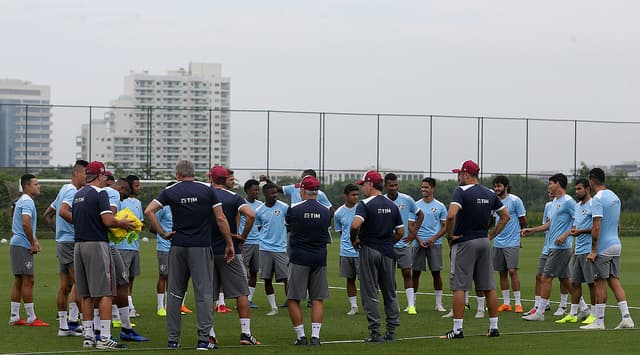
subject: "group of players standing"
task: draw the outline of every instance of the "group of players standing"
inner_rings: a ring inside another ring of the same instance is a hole
[[[430,177],[422,180],[420,201],[398,191],[398,177],[391,173],[383,177],[376,171],[368,171],[361,180],[344,188],[345,203],[334,212],[312,169],[304,171],[300,183],[281,187],[261,176],[264,203],[258,200],[261,182],[251,179],[244,184],[246,199],[229,190],[234,184],[233,171],[217,165],[209,171],[209,185],[196,181],[192,162],[180,161],[176,166],[176,183],[170,184],[147,206],[143,216],[141,203],[133,197],[139,188],[139,179],[132,177],[115,181],[100,162],[77,162],[73,169],[71,183],[64,186],[45,214],[48,221],[55,219],[57,253],[60,263],[60,288],[58,296],[59,336],[83,335],[83,346],[109,349],[126,347],[111,337],[112,313],[120,317],[121,340],[147,341],[131,327],[130,317],[137,316],[131,297],[133,279],[139,272],[138,244],[124,241],[121,246],[108,244],[107,227],[133,228],[130,221],[113,217],[129,199],[128,207],[158,235],[158,315],[167,315],[168,348],[180,347],[181,314],[189,278],[193,279],[198,334],[197,349],[208,350],[218,348],[211,311],[214,293],[223,292],[226,298],[235,298],[241,326],[240,344],[261,344],[251,333],[250,318],[258,271],[264,281],[271,316],[279,314],[272,282],[284,282],[289,314],[296,334],[295,345],[320,345],[324,298],[329,296],[326,268],[331,219],[340,236],[340,276],[346,278],[350,308],[347,315],[358,314],[356,278],[360,279],[361,298],[370,333],[365,342],[394,341],[400,324],[395,277],[396,266],[401,272],[407,299],[407,314],[416,314],[416,296],[421,272],[429,268],[433,278],[436,311],[447,312],[442,301],[442,239],[445,235],[451,248],[450,288],[453,292],[452,318],[454,327],[441,338],[461,339],[464,308],[473,282],[480,301],[477,316],[484,317],[485,299],[489,313],[489,336],[498,336],[498,311],[522,312],[518,271],[520,237],[547,230],[536,282],[536,305],[522,317],[526,320],[542,320],[549,303],[552,279],[557,277],[572,296],[570,312],[556,323],[587,322],[583,329],[603,329],[607,282],[615,294],[623,318],[617,328],[634,328],[619,277],[621,247],[617,232],[621,201],[604,184],[604,171],[592,168],[589,178],[576,181],[577,203],[566,194],[567,177],[559,173],[549,178],[549,193],[554,199],[546,205],[542,225],[527,229],[526,213],[521,200],[510,192],[509,179],[500,175],[493,180],[494,192],[478,184],[479,165],[467,160],[457,172],[460,185],[454,192],[448,209],[434,197],[436,181]],[[35,233],[35,207],[32,199],[40,192],[36,176],[26,175],[20,180],[25,193],[16,203],[11,253],[14,276],[10,325],[47,325],[36,318],[32,302],[33,255],[40,250]],[[310,340],[305,336],[300,300],[309,299],[312,323]],[[83,316],[82,325],[77,324],[79,309],[70,305],[67,323],[67,296],[77,294]],[[588,283],[592,298],[591,311],[581,298],[581,283]],[[499,271],[504,303],[499,306],[493,271]],[[386,315],[386,332],[382,332],[378,296],[381,291]],[[28,316],[26,322],[19,317],[20,300],[24,301]],[[277,199],[278,191],[290,197],[291,206]],[[509,277],[515,300],[515,309],[511,308]],[[574,236],[577,244],[572,254]]]

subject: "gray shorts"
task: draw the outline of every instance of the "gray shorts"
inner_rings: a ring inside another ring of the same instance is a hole
[[[465,242],[453,244],[451,251],[451,262],[450,289],[469,291],[472,289],[472,281],[474,282],[477,290],[495,290],[494,270],[491,261],[491,246],[488,238],[477,238]]]
[[[394,250],[396,261],[397,267],[401,269],[409,269],[411,268],[412,260],[412,253],[410,248],[406,247],[407,248],[400,248],[402,249],[394,248]]]
[[[419,271],[425,271],[428,263],[429,270],[433,272],[442,270],[443,263],[442,254],[442,245],[434,245],[428,248],[418,247],[413,247],[413,256],[412,270]]]
[[[542,275],[544,270],[544,266],[545,266],[548,255],[541,254],[540,259],[539,257],[539,262],[537,270],[537,274],[540,275]]]
[[[116,295],[116,283],[114,277],[115,270],[107,242],[77,242],[74,251],[75,278],[77,293],[79,297],[111,297]]]
[[[56,255],[58,259],[59,263],[59,273],[69,274],[70,270],[73,266],[74,250],[74,242],[56,242]]]
[[[359,272],[359,257],[350,257],[340,256],[339,276],[350,279],[354,279],[358,276]]]
[[[548,278],[569,278],[570,276],[569,264],[571,256],[571,249],[550,249],[546,262],[544,266],[542,275]]]
[[[260,269],[260,255],[259,244],[242,244],[241,251],[245,267],[250,273],[257,273]]]
[[[515,247],[498,248],[494,246],[492,255],[493,261],[493,266],[495,271],[507,271],[510,269],[518,269],[519,262],[520,246],[513,246]]]
[[[127,269],[125,266],[123,259],[121,255],[121,250],[117,249],[113,244],[110,248],[111,255],[113,262],[114,267],[117,286],[121,286],[129,284],[129,274]]]
[[[609,279],[610,277],[619,278],[620,272],[620,256],[609,256],[597,255],[595,260],[593,264],[594,279]]]
[[[300,300],[307,298],[307,291],[310,300],[319,300],[329,298],[327,274],[326,266],[308,266],[293,264],[289,264],[289,273],[287,299]]]
[[[274,252],[264,251],[260,250],[260,273],[262,279],[271,280],[275,272],[275,280],[279,283],[288,279],[288,269],[289,259],[286,252]]]
[[[140,275],[140,262],[139,251],[133,250],[119,249],[120,254],[130,278],[136,277],[136,276]]]
[[[579,255],[574,255],[571,264],[571,275],[572,283],[578,284],[581,283],[585,283],[590,284],[594,282],[594,270],[593,263],[587,261],[586,258],[587,254],[581,254]]]
[[[12,245],[10,247],[10,256],[13,274],[16,275],[34,275],[34,255],[30,253],[30,249],[25,248],[20,246]]]
[[[221,287],[226,298],[237,298],[241,296],[248,296],[249,293],[246,272],[242,258],[242,254],[236,254],[233,260],[229,263],[225,262],[225,255],[214,255],[213,284],[213,294],[217,294]]]
[[[168,276],[168,270],[169,252],[161,251],[157,251],[158,268],[158,272],[160,276]]]

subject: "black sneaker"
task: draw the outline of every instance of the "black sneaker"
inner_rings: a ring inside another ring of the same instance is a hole
[[[453,330],[450,330],[442,336],[439,337],[442,339],[460,339],[464,338],[463,332],[461,331],[457,334],[455,334]]]
[[[179,349],[180,347],[179,343],[174,341],[168,341],[167,349]]]
[[[256,339],[253,335],[250,335],[245,333],[241,333],[240,340],[240,344],[243,345],[261,345],[261,342]]]
[[[488,337],[498,337],[499,335],[499,330],[495,328],[492,328],[491,330],[490,328],[487,334]]]
[[[395,333],[393,333],[387,332],[384,336],[384,340],[387,341],[393,342],[397,340],[397,337]]]
[[[196,350],[213,350],[218,349],[218,347],[216,343],[212,343],[211,341],[198,341],[196,348]]]
[[[465,306],[466,309],[469,310],[471,309],[470,304],[468,303],[466,303]]]
[[[385,341],[385,340],[381,335],[376,333],[372,333],[370,336],[364,339],[364,342],[369,343],[381,343]]]
[[[311,337],[310,344],[308,345],[313,346],[318,346],[323,345],[318,337]]]
[[[298,338],[294,341],[293,345],[300,346],[307,346],[308,344],[306,336],[301,336],[303,337]]]

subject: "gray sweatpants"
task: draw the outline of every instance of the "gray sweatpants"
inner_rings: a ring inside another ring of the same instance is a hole
[[[380,288],[384,302],[386,317],[387,332],[391,333],[395,333],[395,329],[400,325],[399,314],[399,307],[397,302],[395,284],[395,274],[394,259],[383,255],[378,251],[372,248],[362,245],[359,257],[359,264],[361,296],[362,303],[368,320],[368,328],[372,334],[381,335],[381,322],[379,306],[379,298],[378,291]]]
[[[210,247],[187,247],[171,246],[169,253],[168,271],[167,305],[167,325],[169,341],[179,342],[181,330],[181,309],[182,301],[187,290],[189,278],[193,280],[198,336],[198,341],[208,341],[209,332],[213,323],[212,306],[213,298],[213,253]]]

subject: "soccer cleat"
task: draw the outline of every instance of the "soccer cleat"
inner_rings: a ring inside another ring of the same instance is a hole
[[[436,304],[434,309],[437,311],[442,312],[446,312],[447,310],[443,307],[444,306],[440,304]]]
[[[376,333],[372,333],[370,336],[364,339],[364,342],[371,343],[381,343],[385,341],[385,340],[381,335]]]
[[[544,321],[544,314],[540,312],[536,312],[522,317],[522,319],[528,321]]]
[[[312,346],[321,346],[322,344],[319,338],[317,337],[311,337],[309,345]]]
[[[488,337],[498,337],[499,335],[499,330],[496,328],[491,328],[493,329],[489,329],[488,333],[485,335]]]
[[[391,342],[395,342],[397,339],[396,333],[394,333],[386,332],[384,336],[384,340],[387,341]]]
[[[281,308],[288,308],[288,301],[285,301],[282,305],[278,306]]]
[[[468,311],[469,309],[470,311],[471,307],[469,303],[465,303],[465,307]]]
[[[506,304],[501,304],[498,309],[498,312],[510,312],[512,311],[512,307],[510,305]]]
[[[277,308],[272,308],[271,311],[266,314],[268,316],[274,316],[278,315],[278,311],[279,312]]]
[[[635,327],[633,320],[630,318],[623,318],[621,321],[614,329],[618,330],[621,329],[631,329]]]
[[[260,308],[251,301],[249,301],[249,307],[252,309],[257,309]]]
[[[577,323],[578,319],[578,317],[577,316],[573,316],[569,314],[560,319],[559,319],[554,322],[558,324],[571,323]]]
[[[18,326],[25,325],[27,324],[26,320],[22,319],[10,319],[8,324],[14,326]]]
[[[590,313],[589,309],[585,309],[585,310],[579,312],[577,316],[578,323],[579,322],[581,322],[585,320],[589,317]]]
[[[168,341],[167,349],[178,349],[180,348],[180,344],[178,342],[172,341]]]
[[[115,340],[111,338],[109,339],[101,339],[96,341],[96,349],[108,350],[115,349],[115,350],[122,349],[127,349],[128,347],[127,345],[120,343]]]
[[[523,316],[527,316],[531,314],[533,314],[537,312],[537,307],[534,307],[528,311],[524,313],[523,312]]]
[[[478,309],[475,315],[475,318],[480,319],[480,318],[484,318],[485,316],[485,311],[481,309]]]
[[[451,309],[448,313],[441,316],[443,318],[452,318],[453,316],[453,312]]]
[[[196,350],[203,350],[207,351],[208,350],[213,350],[218,349],[218,348],[217,344],[213,343],[210,341],[198,341],[196,348]]]
[[[346,314],[346,315],[353,316],[357,314],[358,314],[358,308],[352,307]]]
[[[546,308],[545,306],[545,312],[550,311],[551,307],[550,304],[547,304]]]
[[[165,317],[167,316],[166,308],[162,307],[164,308],[159,308],[156,313],[158,316]]]
[[[240,340],[240,344],[243,345],[260,345],[263,344],[259,341],[252,335],[244,333],[241,333]]]
[[[595,316],[591,314],[589,314],[589,315],[586,319],[581,322],[583,324],[591,324],[595,322]]]
[[[123,323],[119,320],[112,320],[112,327],[117,328],[121,328],[122,324]],[[136,325],[136,324],[131,322],[131,327],[135,327]]]
[[[415,306],[409,306],[407,312],[410,315],[416,315],[417,313]]]
[[[182,304],[181,307],[181,312],[184,316],[184,314],[188,314],[192,313],[192,309],[191,311],[185,304]]]
[[[120,339],[124,341],[144,342],[150,340],[147,338],[142,336],[134,330],[132,329],[125,329],[123,328],[120,334]]]
[[[402,311],[407,312],[408,312],[409,308],[409,306],[408,306]]]
[[[136,310],[135,308],[130,308],[129,313],[129,317],[131,318],[135,318],[140,316],[140,315]]]
[[[558,309],[552,314],[555,316],[562,316],[566,314],[566,307],[558,307]]]
[[[603,324],[596,324],[598,323],[594,321],[593,323],[583,326],[580,327],[580,329],[587,330],[603,330],[605,329],[605,325]]]
[[[91,348],[95,347],[96,343],[94,339],[89,337],[84,337],[83,342],[83,348]]]
[[[522,305],[515,305],[514,312],[515,313],[523,313],[523,310]]]
[[[293,343],[293,345],[298,346],[307,346],[308,344],[306,336],[302,336],[302,337],[296,339]]]
[[[220,305],[216,307],[216,312],[221,313],[229,313],[233,312],[233,310],[229,308],[225,305]]]
[[[48,323],[44,322],[37,318],[32,321],[33,322],[28,323],[29,326],[38,327],[48,327],[49,325]]]
[[[459,333],[454,333],[454,330],[450,330],[442,336],[440,336],[440,339],[460,339],[464,338],[463,332],[461,329]]]

